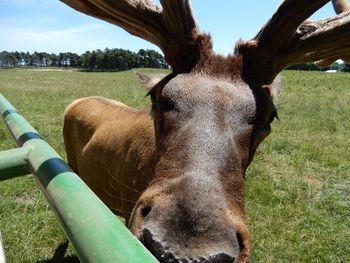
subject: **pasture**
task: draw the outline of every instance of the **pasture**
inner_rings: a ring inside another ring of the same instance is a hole
[[[317,72],[302,72],[284,71],[283,75],[285,84],[284,89],[276,104],[280,120],[273,123],[271,135],[261,144],[255,157],[246,174],[246,207],[253,244],[252,262],[348,262],[350,253],[350,105],[350,74],[343,73],[329,74]],[[99,95],[119,100],[134,107],[140,108],[148,103],[145,92],[140,86],[133,71],[114,73],[90,73],[70,71],[35,71],[19,69],[0,70],[0,91],[44,137],[48,142],[61,156],[65,157],[62,134],[63,113],[66,106],[76,98],[93,95]],[[2,233],[8,262],[60,262],[59,246],[65,242],[65,237],[48,205],[31,175],[26,177],[0,182],[0,229]],[[0,124],[0,149],[5,150],[15,146],[5,127]],[[65,256],[67,262],[74,253],[69,246]],[[142,72],[155,71],[146,69]]]

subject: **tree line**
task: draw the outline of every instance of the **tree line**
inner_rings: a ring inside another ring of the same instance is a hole
[[[92,51],[87,51],[80,55],[70,52],[56,54],[43,52],[35,52],[31,53],[27,52],[5,52],[7,51],[0,52],[0,68],[27,67],[67,67],[78,68],[87,71],[121,71],[136,68],[170,68],[161,54],[153,50],[148,50],[140,49],[137,53],[127,50],[117,48],[113,49],[106,48],[104,51],[99,49]],[[291,65],[287,70],[317,71],[334,70],[346,72],[350,72],[350,64],[340,63],[336,62],[329,67],[321,69],[313,63]]]
[[[137,53],[127,50],[115,48],[116,49],[110,49],[106,48],[104,51],[99,49],[92,51],[87,51],[80,55],[70,52],[56,54],[43,52],[35,52],[31,53],[27,52],[8,52],[6,51],[0,52],[0,68],[26,67],[66,67],[77,68],[88,71],[121,71],[136,68],[167,68],[169,67],[162,55],[156,51],[140,49]]]
[[[350,64],[334,62],[336,63],[334,63],[328,67],[322,68],[318,67],[315,63],[297,64],[293,65],[287,68],[287,70],[292,70],[311,71],[322,71],[333,70],[345,72],[350,72]]]

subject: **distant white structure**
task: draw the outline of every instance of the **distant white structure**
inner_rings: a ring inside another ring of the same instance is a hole
[[[328,70],[323,72],[327,73],[336,73],[338,71],[336,70]]]
[[[5,256],[3,246],[1,232],[0,233],[0,263],[5,263]]]

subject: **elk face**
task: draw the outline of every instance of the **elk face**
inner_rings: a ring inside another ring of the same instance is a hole
[[[202,74],[193,73],[177,75],[166,83],[160,82],[150,93],[152,100],[159,159],[154,178],[150,186],[139,199],[130,222],[130,228],[161,262],[244,262],[248,257],[251,245],[244,210],[244,174],[258,144],[270,131],[270,124],[277,114],[267,90],[253,91],[245,82],[216,79]]]
[[[244,212],[244,173],[258,145],[270,130],[270,123],[276,115],[270,96],[264,87],[271,84],[281,70],[290,65],[317,61],[322,67],[339,59],[350,61],[350,7],[345,0],[332,0],[338,16],[313,22],[307,19],[330,0],[284,0],[278,10],[253,39],[236,44],[235,54],[225,58],[215,55],[212,50],[210,37],[200,32],[194,17],[189,0],[160,0],[162,7],[157,6],[150,0],[125,0],[113,1],[91,0],[61,0],[77,10],[115,24],[133,34],[156,44],[164,53],[166,60],[172,68],[172,74],[161,81],[150,93],[153,102],[157,149],[159,161],[155,169],[155,175],[146,191],[141,195],[129,224],[131,229],[162,262],[247,262],[251,247]]]

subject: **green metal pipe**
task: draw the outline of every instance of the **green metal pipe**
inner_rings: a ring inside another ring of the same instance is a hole
[[[21,146],[32,149],[28,154],[27,158],[29,166],[66,234],[73,246],[79,259],[83,262],[90,262],[117,263],[115,262],[143,263],[158,262],[153,256],[132,234],[86,185],[66,164],[52,148],[43,140],[39,134],[15,109],[0,93],[0,111],[11,133],[19,146]]]
[[[0,152],[0,181],[10,179],[21,176],[26,175],[31,173],[31,171],[29,167],[27,158],[31,149],[28,147],[22,147]]]

